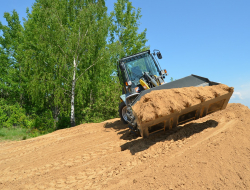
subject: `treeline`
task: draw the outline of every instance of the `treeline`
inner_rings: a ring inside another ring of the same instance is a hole
[[[114,5],[114,10],[108,15],[105,0],[36,0],[30,12],[27,8],[27,16],[22,25],[18,14],[15,10],[11,13],[3,13],[8,25],[0,24],[0,118],[0,127],[10,127],[17,126],[42,131],[54,130],[88,122],[98,122],[118,116],[119,97],[122,91],[117,77],[111,74],[116,71],[118,58],[141,51],[146,50],[146,29],[142,32],[138,33],[139,20],[141,16],[140,9],[136,10],[128,0],[118,0]]]

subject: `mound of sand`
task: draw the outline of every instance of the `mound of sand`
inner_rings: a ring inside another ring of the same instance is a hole
[[[233,87],[229,87],[223,84],[218,85],[202,87],[191,87],[179,88],[160,90],[153,91],[145,95],[132,107],[135,115],[137,115],[137,123],[145,123],[156,119],[157,118],[162,117],[174,112],[178,112],[184,109],[188,106],[191,106],[199,104],[203,101],[206,101],[214,98],[215,97],[223,95],[229,92],[233,91]]]
[[[135,138],[128,132],[128,128],[118,118],[101,123],[84,124],[71,128],[57,131],[50,134],[23,141],[0,143],[0,190],[31,189],[122,189],[160,189],[192,189],[196,190],[205,189],[250,189],[250,109],[240,104],[228,104],[227,108],[173,129],[164,133],[160,132],[151,136],[147,139]]]

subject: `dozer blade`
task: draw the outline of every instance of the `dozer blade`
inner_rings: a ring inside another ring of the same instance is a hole
[[[199,104],[186,108],[177,113],[172,113],[170,114],[145,123],[138,123],[137,121],[137,126],[143,138],[148,137],[152,133],[162,130],[171,129],[178,125],[183,124],[192,120],[195,120],[205,116],[208,114],[221,110],[225,109],[229,101],[229,100],[233,93],[233,90],[230,90],[228,93],[221,96],[214,97],[214,98],[207,101],[204,101]],[[139,96],[133,101],[132,106],[138,101],[146,94],[152,92],[150,91],[159,90],[177,88],[188,87],[195,86],[193,87],[204,86],[210,86],[217,85],[220,83],[213,82],[206,78],[194,75],[191,75],[184,78],[153,88],[141,92]],[[135,119],[138,119],[135,113]],[[157,125],[161,123],[163,125]]]

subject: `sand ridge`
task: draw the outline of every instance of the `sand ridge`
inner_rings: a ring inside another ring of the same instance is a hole
[[[233,87],[229,87],[223,84],[211,86],[202,87],[204,86],[196,87],[192,87],[178,88],[161,90],[151,91],[150,93],[146,94],[137,102],[132,107],[134,113],[137,117],[137,123],[145,123],[156,119],[157,118],[165,116],[175,112],[179,112],[184,109],[188,106],[193,106],[199,104],[203,101],[207,101],[212,99],[218,96],[221,96],[229,92],[233,91]]]
[[[155,134],[146,139],[131,135],[127,127],[118,118],[101,123],[84,124],[71,128],[57,131],[37,138],[16,142],[0,143],[0,189],[125,189],[239,189],[250,189],[250,109],[242,104],[229,104],[226,109],[177,127],[170,131]]]

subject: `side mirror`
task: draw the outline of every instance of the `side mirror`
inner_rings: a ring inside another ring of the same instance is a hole
[[[157,55],[158,59],[162,59],[162,56],[160,52],[158,50]]]

